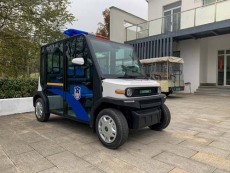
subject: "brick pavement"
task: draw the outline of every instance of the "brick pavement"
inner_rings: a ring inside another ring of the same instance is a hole
[[[221,173],[230,172],[230,97],[205,96],[193,95],[180,95],[169,97],[166,103],[170,109],[172,116],[172,120],[170,126],[165,130],[161,132],[152,131],[147,128],[139,130],[131,130],[128,141],[121,147],[117,150],[110,150],[103,147],[100,143],[95,133],[86,125],[58,117],[53,115],[48,123],[41,123],[37,121],[33,113],[18,114],[0,117],[0,173],[31,173],[35,172],[44,173],[77,172],[83,173],[118,172],[124,172],[131,173],[138,172],[142,173],[146,172],[153,173]]]

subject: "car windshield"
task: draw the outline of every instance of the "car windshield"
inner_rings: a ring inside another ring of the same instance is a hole
[[[145,76],[142,71],[139,61],[131,46],[126,45],[107,41],[91,38],[91,42],[96,59],[97,60],[100,67],[101,73],[107,78],[145,78]]]

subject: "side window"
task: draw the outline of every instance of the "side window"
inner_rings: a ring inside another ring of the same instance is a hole
[[[60,47],[56,47],[49,51],[48,50],[47,61],[47,82],[50,82],[63,83],[63,53]]]
[[[92,64],[92,62],[90,54],[86,44],[85,40],[83,36],[78,36],[80,37],[73,37],[73,38],[68,40],[66,44],[67,48],[66,54],[67,58],[67,75],[69,79],[70,80],[74,79],[74,81],[77,81],[73,78],[88,78],[90,77],[90,67]],[[80,57],[84,58],[85,63],[82,66],[73,64],[72,61],[73,58],[78,58]],[[81,79],[79,79],[80,82]]]

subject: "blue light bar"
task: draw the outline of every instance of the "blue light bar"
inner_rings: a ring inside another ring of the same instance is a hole
[[[75,35],[77,35],[84,34],[93,36],[103,39],[109,40],[108,37],[103,36],[98,34],[88,33],[88,32],[75,29],[68,29],[64,31],[64,34],[71,37]]]
[[[65,33],[66,35],[71,37],[72,36],[77,35],[84,34],[88,35],[89,33],[84,31],[73,29],[68,29],[64,31],[64,35]]]

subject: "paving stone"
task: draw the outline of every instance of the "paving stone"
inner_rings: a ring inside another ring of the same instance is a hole
[[[216,141],[213,142],[209,145],[211,146],[225,150],[230,151],[230,144],[228,143],[227,143]]]
[[[0,172],[4,173],[7,172],[12,172],[10,171],[14,172],[18,172],[17,171],[14,166],[12,162],[6,155],[2,155],[1,157],[0,155]]]
[[[227,160],[223,158],[218,156],[205,153],[198,152],[200,153],[198,153],[191,158],[193,159],[203,163],[213,166],[219,169],[224,169],[222,170],[229,171],[230,173],[230,160]]]
[[[34,132],[29,132],[27,133],[21,134],[19,135],[20,139],[28,143],[32,143],[41,141],[47,139],[42,136]]]
[[[57,131],[53,130],[52,132],[46,133],[42,135],[47,138],[52,139],[59,137],[65,136],[67,134]]]
[[[1,147],[0,148],[1,148],[0,151],[0,156],[5,156],[5,153]]]
[[[133,140],[128,140],[125,145],[125,150],[131,153],[133,153],[135,150],[135,154],[138,158],[138,155],[145,155],[147,159],[148,158],[151,159],[153,157],[163,152],[162,148],[158,147],[155,147],[155,148],[151,146],[151,147],[147,145],[144,145]]]
[[[195,136],[205,138],[213,140],[217,139],[222,136],[223,136],[224,133],[215,133],[217,134],[205,133],[203,132],[198,134]]]
[[[47,169],[43,171],[38,172],[40,173],[64,173],[64,172],[60,170],[56,167],[52,167],[52,168]]]
[[[84,143],[77,141],[75,141],[70,143],[66,143],[60,144],[60,145],[67,150],[76,155],[79,157],[80,157],[94,153],[98,151],[100,151],[92,145],[88,144],[84,144]]]
[[[219,136],[216,140],[216,141],[226,143],[230,143],[230,138],[222,136],[220,138]]]
[[[32,151],[33,151],[33,148],[31,147],[26,143],[22,141],[18,140],[14,141],[11,142],[13,143],[8,143],[2,144],[4,150],[6,154],[10,156],[15,155],[16,155],[27,152]]]
[[[69,143],[73,142],[77,139],[71,136],[73,135],[66,135],[64,136],[58,137],[50,140],[52,140],[52,141],[58,144]]]
[[[15,135],[14,134],[14,132],[6,126],[4,125],[0,130],[0,136],[4,137],[5,136]]]
[[[221,149],[208,145],[209,146],[204,145],[194,142],[189,141],[185,141],[181,143],[178,145],[186,148],[189,148],[193,150],[199,152],[197,151],[204,152],[217,155],[224,158],[228,156],[230,153],[230,152],[229,152],[225,150]]]
[[[11,159],[14,163],[19,169],[21,172],[26,173],[31,173],[38,172],[55,166],[52,164],[46,159],[41,155],[35,151],[30,151],[32,152],[29,152],[14,156],[10,157]]]
[[[42,141],[30,144],[31,147],[33,148],[39,153],[45,157],[58,153],[65,151],[65,149],[53,142],[49,140],[44,140]]]
[[[171,153],[177,154],[177,155],[189,158],[197,153],[197,151],[189,148],[183,147],[179,145],[169,144],[161,142],[157,141],[159,142],[152,143],[146,146],[148,147],[145,147],[150,149],[154,148],[157,148],[162,150],[163,151],[167,151]]]
[[[39,122],[35,117],[34,115],[34,119],[29,122],[25,122],[24,125],[25,126],[29,128],[34,130],[41,129],[45,129],[49,128],[48,124],[46,123]]]
[[[174,166],[189,172],[198,173],[209,173],[214,171],[215,169],[214,167],[207,165],[201,163],[193,160],[176,155],[168,152],[165,152],[155,157],[154,159],[156,159],[165,163],[167,163]]]
[[[179,168],[176,168],[169,172],[170,173],[190,173],[184,170]]]
[[[138,172],[143,172],[143,170],[139,169],[133,165],[130,164],[122,160],[111,155],[107,154],[103,152],[99,152],[85,157],[84,158],[85,160],[94,165],[102,170],[106,172],[115,173]]]
[[[224,133],[230,129],[223,128],[222,126],[222,128],[214,126],[215,127],[212,127],[208,130],[216,131],[217,132]]]
[[[126,163],[133,166],[134,167],[138,168],[138,170],[140,170],[151,173],[154,172],[160,173],[164,173],[168,172],[173,169],[173,167],[164,163],[150,158],[144,154],[134,150],[131,150],[127,151],[126,147],[122,147],[118,149],[120,150],[116,150],[104,149],[104,150],[97,153],[93,154],[96,162],[96,158],[101,156],[102,161],[104,159],[106,160],[102,163],[107,162],[106,157],[107,159],[107,156],[103,157],[105,154],[109,156],[114,157],[125,162]],[[87,160],[89,159],[93,156],[92,155],[88,155],[83,158]]]
[[[53,163],[53,164],[57,166],[58,169],[64,172],[73,173],[87,173],[91,172],[93,173],[97,173],[104,172],[102,171],[96,167],[92,165],[84,160],[71,153],[67,151],[60,153],[47,157],[47,159]]]
[[[224,171],[219,169],[217,169],[212,173],[230,173],[228,171]]]
[[[230,160],[230,153],[229,156],[228,155],[227,159]]]
[[[76,140],[77,140],[83,143],[88,144],[99,140],[95,132],[94,134],[92,130],[91,129],[90,133],[81,132],[80,130],[80,132],[71,134],[70,136]]]
[[[199,137],[191,135],[190,135],[183,133],[173,133],[172,135],[178,138],[182,138],[181,139],[193,141],[199,143],[208,145],[209,144],[214,140],[203,137]]]
[[[229,138],[230,138],[230,132],[228,132],[223,135],[223,136]]]
[[[215,125],[216,127],[223,128],[230,129],[230,123],[225,121],[221,123]]]
[[[13,131],[14,134],[19,135],[17,134],[22,134],[27,133],[31,131],[31,129],[26,126],[25,126],[22,124],[14,124],[10,125],[11,129],[9,130]]]
[[[145,133],[146,129],[145,132],[144,129],[142,134],[135,134],[135,130],[132,135],[129,136],[130,139],[135,140],[143,144],[149,144],[155,141],[160,141],[172,144],[176,144],[180,143],[185,140],[183,138],[179,138],[175,136],[172,136],[172,133],[168,132],[167,131],[167,130],[160,132],[156,133],[156,132],[149,129],[147,129],[150,132],[152,132],[152,134],[147,133],[146,135]]]
[[[192,130],[189,130],[184,128],[184,129],[177,126],[179,125],[174,125],[176,126],[172,126],[168,128],[167,127],[167,131],[171,132],[172,133],[176,132],[177,133],[183,133],[187,135],[193,135],[193,136],[199,133],[200,133],[200,132]]]

